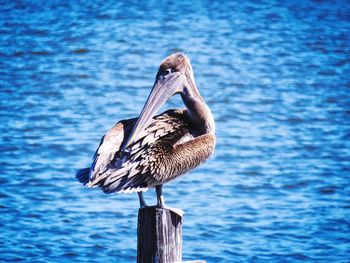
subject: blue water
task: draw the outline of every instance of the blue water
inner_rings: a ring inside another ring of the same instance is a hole
[[[102,135],[118,120],[137,116],[151,88],[159,62],[174,51],[184,50],[192,60],[197,83],[201,93],[213,111],[217,127],[217,146],[215,156],[202,166],[164,187],[167,204],[185,210],[183,234],[183,255],[186,260],[203,259],[209,262],[350,262],[350,3],[346,1],[241,1],[237,2],[199,1],[148,1],[142,4],[136,2],[37,1],[2,1],[0,7],[0,100],[1,118],[0,137],[1,143],[0,172],[0,261],[53,262],[134,262],[136,257],[136,226],[138,203],[137,195],[106,195],[98,190],[85,189],[74,178],[75,169],[88,166]],[[182,107],[181,99],[175,97],[166,107]],[[149,203],[156,203],[153,189],[145,194]]]

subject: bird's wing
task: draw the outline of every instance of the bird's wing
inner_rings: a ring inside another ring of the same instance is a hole
[[[136,117],[132,119],[122,120],[113,126],[102,138],[99,146],[95,153],[93,158],[93,162],[90,169],[90,182],[95,177],[99,175],[104,173],[107,169],[111,168],[115,168],[114,161],[118,156],[117,156],[120,151],[123,141],[127,138],[131,131],[137,119]]]
[[[87,185],[90,187],[99,186],[107,193],[118,192],[130,192],[147,190],[148,186],[152,186],[157,184],[157,163],[160,165],[162,156],[169,155],[176,143],[181,140],[189,134],[188,124],[183,119],[182,111],[174,110],[170,110],[153,118],[151,124],[139,135],[137,140],[127,148],[128,154],[125,159],[121,160],[118,152],[123,141],[127,136],[132,128],[134,123],[128,128],[124,125],[125,133],[121,135],[121,127],[115,127],[113,132],[106,134],[102,143],[97,152],[93,166],[90,181]]]

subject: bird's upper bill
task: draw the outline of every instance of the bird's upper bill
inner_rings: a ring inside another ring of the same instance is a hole
[[[127,151],[126,149],[134,142],[138,141],[138,136],[149,124],[153,117],[165,103],[169,99],[175,94],[181,94],[189,97],[196,89],[191,65],[189,59],[182,53],[175,53],[166,58],[161,64],[158,71],[154,85],[150,94],[136,123],[131,133],[128,138],[124,143],[123,147],[123,151]]]

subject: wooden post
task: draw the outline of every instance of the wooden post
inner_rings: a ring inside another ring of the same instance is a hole
[[[138,228],[137,232],[138,236],[137,259],[138,263],[151,263],[182,262],[182,224],[183,212],[178,209],[161,208],[155,206],[151,206],[139,209],[138,220]]]

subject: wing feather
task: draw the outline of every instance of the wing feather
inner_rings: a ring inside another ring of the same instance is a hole
[[[153,118],[151,124],[138,136],[138,140],[128,147],[129,154],[123,157],[120,152],[123,141],[127,139],[137,119],[124,120],[118,123],[110,129],[102,139],[100,145],[95,154],[93,163],[90,169],[90,175],[87,187],[101,187],[105,193],[122,192],[146,191],[149,186],[153,186],[157,184],[157,176],[154,174],[159,170],[157,167],[157,161],[159,164],[159,154],[162,154],[164,150],[164,141],[166,141],[166,147],[170,152],[175,144],[185,138],[190,138],[188,124],[183,118],[183,111],[175,110],[170,110]]]

